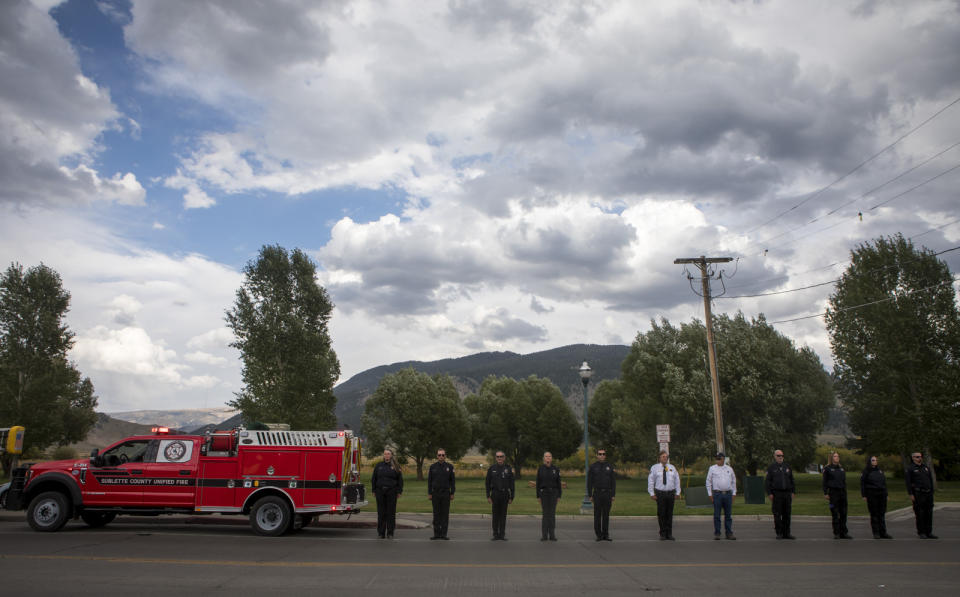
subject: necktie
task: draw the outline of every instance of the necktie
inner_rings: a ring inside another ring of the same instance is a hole
[[[667,488],[667,466],[663,464],[663,482],[664,490],[668,489]]]

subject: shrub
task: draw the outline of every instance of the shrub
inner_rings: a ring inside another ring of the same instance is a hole
[[[54,449],[51,456],[53,460],[70,460],[78,458],[77,452],[75,449],[69,446],[59,446]]]

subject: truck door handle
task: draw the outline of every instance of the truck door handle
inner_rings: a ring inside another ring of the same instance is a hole
[[[143,470],[130,470],[130,473],[133,474],[143,474]]]
[[[188,469],[189,470],[180,470],[179,473],[182,476],[189,476],[192,472],[192,471]]]

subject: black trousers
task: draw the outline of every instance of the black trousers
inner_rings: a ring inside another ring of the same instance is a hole
[[[447,537],[449,514],[451,498],[449,491],[437,491],[432,494],[433,522],[434,536],[439,537]]]
[[[610,490],[604,489],[595,489],[593,493],[594,525],[595,534],[597,538],[607,538],[609,535],[609,517],[612,505],[612,495]]]
[[[870,515],[871,530],[874,535],[883,535],[887,533],[885,522],[885,515],[887,504],[887,497],[883,491],[878,491],[866,490],[867,505]]]
[[[834,535],[845,535],[848,533],[847,522],[848,502],[846,489],[840,489],[828,488],[829,504],[831,513],[833,530]]]
[[[556,490],[552,489],[541,489],[542,524],[541,526],[542,538],[555,538],[555,530],[556,522],[555,513],[558,497]]]
[[[394,533],[396,520],[396,507],[398,495],[396,489],[376,490],[377,510],[377,529],[380,536],[387,534],[391,535]]]
[[[505,528],[509,498],[509,492],[496,490],[495,489],[490,492],[490,498],[492,502],[492,518],[493,536],[499,538],[505,538]]]
[[[792,493],[785,491],[774,491],[773,495],[772,510],[775,526],[777,536],[784,537],[790,535],[792,500]]]
[[[916,499],[913,504],[916,520],[916,526],[918,534],[932,534],[932,521],[934,505],[933,492],[920,492],[918,491],[914,494]]]
[[[665,491],[655,490],[655,494],[657,498],[657,514],[659,526],[659,533],[661,537],[668,537],[672,536],[672,520],[676,494],[672,491]]]

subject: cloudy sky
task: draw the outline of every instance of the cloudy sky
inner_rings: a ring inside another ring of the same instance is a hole
[[[330,329],[345,379],[370,367],[408,359],[430,360],[496,349],[527,353],[574,343],[628,344],[657,317],[679,323],[704,314],[676,257],[729,256],[738,260],[723,267],[727,297],[715,300],[715,311],[766,316],[783,333],[816,350],[829,368],[832,360],[822,318],[795,319],[823,311],[831,286],[774,294],[836,279],[859,242],[899,232],[938,252],[960,245],[960,64],[960,5],[956,2],[699,2],[444,0],[392,1],[5,0],[0,12],[0,263],[47,264],[60,272],[73,300],[68,322],[77,337],[71,358],[94,381],[103,411],[221,406],[240,388],[238,355],[222,318],[242,280],[241,269],[267,243],[308,251],[337,306]],[[958,272],[960,250],[942,256]]]

